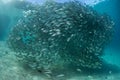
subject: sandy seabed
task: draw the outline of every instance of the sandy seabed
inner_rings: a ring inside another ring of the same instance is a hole
[[[64,71],[55,76],[53,76],[51,77],[50,75],[42,74],[38,72],[30,70],[27,70],[21,66],[14,55],[14,52],[10,50],[9,49],[5,43],[6,42],[0,42],[0,80],[120,80],[120,73],[115,73],[109,72],[109,74],[96,74],[92,75],[88,74],[90,75],[81,74],[81,72],[79,69],[76,75],[73,70],[72,72],[68,71],[66,73],[70,74],[68,75],[64,74]]]

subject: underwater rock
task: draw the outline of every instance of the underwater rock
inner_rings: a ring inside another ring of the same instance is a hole
[[[16,52],[16,55],[20,61],[26,64],[32,68],[36,70],[37,69],[38,70],[43,68],[48,69],[61,68],[66,66],[67,65],[72,65],[81,66],[85,68],[89,68],[93,69],[100,68],[102,64],[102,59],[101,57],[103,54],[104,47],[108,44],[111,39],[113,31],[112,26],[113,28],[113,22],[109,17],[109,16],[103,14],[103,15],[98,13],[89,7],[80,3],[76,1],[72,1],[72,2],[59,3],[55,2],[47,2],[42,5],[38,7],[24,12],[24,18],[18,21],[18,23],[12,30],[7,41],[9,46],[12,50]]]

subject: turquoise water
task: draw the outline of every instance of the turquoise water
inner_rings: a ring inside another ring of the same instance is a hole
[[[119,80],[120,78],[120,36],[120,15],[119,5],[120,5],[118,0],[87,0],[81,1],[83,0],[79,0],[78,3],[75,2],[76,6],[73,4],[76,0],[72,0],[73,2],[69,3],[71,0],[56,0],[56,3],[52,2],[53,0],[49,1],[45,4],[45,0],[22,0],[24,1],[16,0],[1,0],[0,3],[0,73],[0,80]],[[101,15],[105,13],[105,16]],[[110,17],[106,17],[107,14]]]
[[[120,17],[119,12],[120,12],[118,8],[119,6],[119,1],[117,0],[112,1],[114,0],[109,0],[105,2],[103,2],[95,6],[95,9],[100,12],[102,13],[106,13],[110,15],[114,21],[115,22],[114,31],[115,31],[114,34],[113,39],[106,49],[105,51],[106,55],[108,53],[109,56],[105,59],[109,59],[107,60],[109,61],[114,64],[114,63],[119,66],[120,62],[119,58],[120,54],[120,47],[119,43],[120,45],[120,40],[119,36],[120,34],[119,29],[120,31],[120,25],[119,27],[120,23]]]

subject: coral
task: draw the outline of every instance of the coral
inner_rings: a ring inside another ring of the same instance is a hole
[[[8,41],[9,48],[16,52],[16,55],[20,61],[26,64],[32,68],[38,70],[43,68],[48,69],[52,69],[60,67],[63,67],[67,65],[73,64],[75,65],[93,69],[100,68],[102,64],[102,60],[101,57],[103,54],[104,47],[108,44],[111,39],[113,31],[112,26],[113,28],[113,21],[107,15],[98,13],[91,8],[76,1],[72,1],[72,2],[59,3],[55,2],[47,2],[42,5],[30,10],[24,11],[24,16],[12,30],[7,41]]]

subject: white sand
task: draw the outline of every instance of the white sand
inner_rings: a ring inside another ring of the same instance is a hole
[[[119,73],[115,74],[112,74],[111,71],[109,75],[104,75],[106,74],[102,75],[103,74],[99,75],[100,74],[93,75],[89,75],[73,74],[75,72],[72,72],[68,71],[69,74],[71,74],[71,75],[67,75],[67,76],[64,74],[60,73],[59,75],[55,76],[52,77],[54,78],[49,78],[49,75],[47,78],[47,75],[43,75],[39,73],[34,71],[26,70],[19,64],[17,63],[19,63],[14,55],[14,52],[13,52],[7,48],[7,47],[4,42],[0,42],[0,80],[120,80],[120,75]],[[82,71],[78,72],[78,73],[82,73],[80,72]]]

